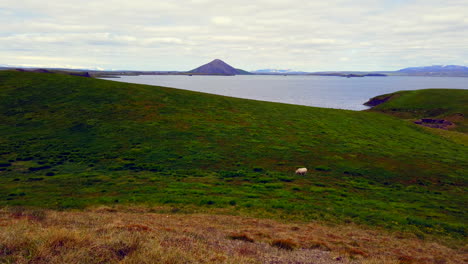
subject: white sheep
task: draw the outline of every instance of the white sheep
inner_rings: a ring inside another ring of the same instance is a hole
[[[297,174],[301,175],[305,175],[307,172],[307,168],[299,168],[294,172]]]

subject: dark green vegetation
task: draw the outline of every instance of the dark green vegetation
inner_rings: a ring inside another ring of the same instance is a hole
[[[449,120],[457,125],[452,129],[461,132],[468,133],[468,90],[454,89],[424,89],[426,90],[404,91],[378,96],[368,102],[377,101],[386,101],[372,108],[372,110],[389,114],[406,119],[432,118]]]
[[[466,236],[466,202],[467,148],[404,120],[379,113],[328,109],[246,100],[159,87],[123,83],[64,75],[3,71],[0,75],[0,205],[23,205],[56,208],[78,208],[95,204],[138,203],[211,208],[221,207],[228,211],[305,220],[318,219],[336,222],[354,222],[416,232],[455,236]],[[295,176],[294,171],[299,165],[309,168],[308,176]]]

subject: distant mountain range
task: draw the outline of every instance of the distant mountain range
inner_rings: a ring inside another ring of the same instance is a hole
[[[287,69],[261,69],[250,72],[240,69],[234,68],[220,59],[216,59],[210,62],[190,71],[185,72],[181,71],[134,71],[128,70],[122,71],[107,71],[97,70],[75,69],[49,68],[39,68],[17,67],[0,64],[0,70],[40,71],[44,71],[56,73],[63,73],[76,75],[77,72],[87,72],[88,75],[94,77],[103,77],[129,75],[231,75],[247,75],[251,74],[260,75],[309,75],[328,76],[351,77],[395,76],[413,76],[468,77],[468,67],[457,65],[438,65],[406,68],[395,71],[369,71],[365,72],[355,71],[340,71],[318,72],[313,72],[295,71]]]
[[[349,77],[381,76],[387,76],[385,75],[393,76],[397,75],[404,76],[436,76],[459,77],[468,77],[468,66],[450,65],[432,65],[434,66],[411,67],[402,69],[395,71],[371,71],[367,72],[351,71],[341,71],[319,72],[308,72],[287,70],[269,69],[264,69],[252,71],[252,73],[257,74],[286,75],[284,74],[291,75],[295,74],[304,75],[332,76]]]
[[[187,73],[195,74],[210,75],[240,75],[251,74],[250,72],[239,69],[237,69],[231,66],[223,61],[219,59],[216,59],[212,61],[199,67],[188,72]]]
[[[256,74],[307,74],[307,72],[290,70],[291,69],[259,69],[261,70],[256,70],[251,72],[251,73]]]
[[[403,73],[409,75],[435,76],[468,76],[468,67],[464,66],[454,65],[432,65],[434,66],[411,67],[398,70],[397,73]]]

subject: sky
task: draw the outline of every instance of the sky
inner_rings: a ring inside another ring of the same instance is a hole
[[[91,0],[70,1],[66,0],[0,0],[0,65],[9,66],[54,67],[117,70],[190,70],[217,58],[237,68],[252,70],[271,68],[310,71],[354,70],[371,71],[395,70],[407,67],[433,65],[468,65],[468,0],[260,0],[256,1],[190,0],[161,1],[155,0]]]

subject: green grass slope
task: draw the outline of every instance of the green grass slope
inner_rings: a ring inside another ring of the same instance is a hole
[[[446,235],[465,236],[466,202],[467,148],[403,120],[378,113],[326,109],[240,99],[173,89],[62,75],[0,71],[0,205],[23,205],[56,208],[76,208],[96,204],[165,204],[176,207],[221,208],[228,212],[308,220],[315,219],[338,222],[348,221],[391,228]],[[306,176],[293,175],[297,166],[305,166],[310,170]]]
[[[468,90],[456,89],[423,89],[425,90],[401,91],[376,97],[374,99],[381,99],[389,98],[386,102],[380,104],[372,108],[372,111],[382,112],[404,118],[412,119],[429,118],[445,119],[454,122],[457,126],[453,129],[464,133],[468,133]]]

